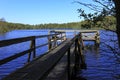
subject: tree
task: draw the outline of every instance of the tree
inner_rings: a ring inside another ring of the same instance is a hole
[[[115,4],[116,16],[117,25],[116,26],[116,30],[118,38],[119,46],[120,48],[120,0],[113,0],[114,4]]]
[[[119,10],[120,6],[120,0],[92,0],[96,3],[100,5],[91,4],[87,3],[83,3],[79,1],[75,1],[76,4],[76,2],[89,8],[92,10],[96,11],[92,16],[91,13],[87,14],[83,11],[85,10],[79,9],[78,10],[80,14],[80,16],[84,17],[84,19],[89,20],[90,19],[95,22],[97,23],[99,21],[103,21],[103,20],[106,16],[110,16],[111,15],[116,17],[116,23],[117,21],[116,26],[116,31],[115,31],[117,34],[119,46],[120,48],[120,8]]]

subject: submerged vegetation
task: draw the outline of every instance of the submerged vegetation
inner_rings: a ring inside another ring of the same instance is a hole
[[[86,21],[76,22],[67,23],[59,24],[55,23],[43,24],[31,25],[27,24],[15,23],[11,23],[4,20],[0,20],[0,33],[4,33],[12,30],[21,29],[54,29],[52,28],[57,29],[101,29],[106,28],[115,29],[116,22],[115,17],[111,16],[107,16],[104,20],[105,21],[99,22],[97,22],[97,25],[94,25],[94,22],[90,21],[89,22],[85,20]],[[106,26],[103,25],[106,24]]]

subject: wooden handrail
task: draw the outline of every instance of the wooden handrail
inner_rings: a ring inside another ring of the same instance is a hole
[[[95,33],[99,31],[97,30],[84,30],[79,32],[83,33]]]
[[[36,38],[33,36],[29,36],[31,37],[26,37],[13,39],[5,40],[0,41],[0,47],[10,46],[8,45],[10,45],[19,43],[28,41],[33,40]]]
[[[4,47],[9,46],[14,44],[23,43],[21,42],[31,41],[30,49],[24,51],[19,53],[17,53],[14,55],[8,57],[1,60],[0,61],[0,65],[2,65],[8,62],[10,62],[10,61],[22,56],[28,53],[29,53],[28,58],[28,62],[30,62],[31,52],[33,52],[33,58],[36,58],[36,53],[35,49],[48,45],[49,43],[53,43],[54,41],[39,45],[40,46],[35,46],[35,42],[36,44],[35,40],[39,38],[49,37],[50,35],[50,37],[55,35],[59,35],[62,33],[57,34],[59,33],[55,34],[45,35],[37,36],[33,36],[18,38],[14,39],[4,40],[0,41],[0,47]]]
[[[76,52],[73,52],[75,56],[75,68],[79,66],[80,65],[79,60],[81,59],[78,59],[83,57],[78,57],[81,55],[80,50],[81,49],[78,49],[80,45],[78,41],[80,37],[79,33],[78,35],[77,35],[73,38],[70,40],[64,42],[64,44],[61,44],[56,50],[50,51],[50,53],[45,55],[42,57],[38,59],[38,58],[31,63],[22,68],[8,76],[9,77],[7,77],[2,80],[17,80],[17,79],[21,80],[25,80],[26,78],[30,80],[40,80],[44,79],[47,75],[57,64],[62,58],[65,54],[66,52],[68,53],[67,56],[67,60],[68,78],[70,80],[71,78],[71,68],[70,70],[71,66],[71,49],[72,45],[75,45],[75,49],[74,51]],[[74,57],[73,55],[72,57]]]
[[[45,35],[35,36],[35,38],[40,38],[47,37],[51,37],[52,36],[62,34],[60,33],[56,33],[58,34],[53,34]]]
[[[0,60],[0,65],[4,64],[11,61],[12,60],[13,60],[26,54],[34,50],[34,48],[30,49],[24,51],[11,56],[4,59]]]

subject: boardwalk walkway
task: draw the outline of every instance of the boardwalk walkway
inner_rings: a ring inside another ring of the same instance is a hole
[[[66,41],[65,37],[64,39],[65,35],[60,35],[61,38],[57,37],[57,35],[64,33],[58,32],[60,33],[49,35],[37,36],[28,37],[19,39],[15,39],[11,40],[1,41],[1,47],[3,46],[7,46],[13,44],[21,42],[30,41],[31,41],[31,45],[29,50],[23,52],[18,54],[16,54],[12,56],[0,61],[0,63],[1,65],[10,61],[14,59],[24,55],[25,54],[29,53],[28,56],[28,64],[27,64],[23,67],[19,69],[7,76],[8,77],[3,78],[3,80],[43,80],[41,79],[48,80],[70,80],[72,77],[72,75],[75,75],[78,68],[81,69],[85,66],[84,58],[82,52],[83,42],[81,33],[79,33],[71,39],[67,39]],[[38,57],[36,57],[35,50],[36,48],[41,47],[46,45],[48,45],[49,49],[50,50],[43,55]],[[41,38],[42,37],[48,37],[48,42],[39,46],[36,47],[35,43],[35,39],[37,38]],[[63,43],[58,46],[56,46],[57,44],[57,40],[60,40],[58,39],[62,39]],[[33,50],[33,59],[34,60],[30,61],[31,53]],[[8,44],[3,44],[2,42],[6,43]],[[10,43],[7,42],[11,41],[10,42]],[[20,40],[22,41],[19,41]]]
[[[49,73],[44,71],[47,70],[45,71],[49,70],[48,71],[52,68],[53,68],[54,64],[56,64],[56,60],[57,58],[57,62],[61,57],[62,56],[66,53],[64,52],[67,47],[68,49],[68,46],[66,45],[68,41],[67,41],[65,42],[55,49],[42,57],[35,60],[28,64],[24,67],[18,70],[5,78],[2,80],[38,80],[44,78],[43,75],[45,75]]]

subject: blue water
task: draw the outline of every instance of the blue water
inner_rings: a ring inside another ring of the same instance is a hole
[[[48,34],[48,30],[15,30],[13,31],[12,31],[0,36],[0,40],[5,40],[10,39],[23,37],[30,36],[44,35]],[[10,62],[1,66],[0,67],[0,79],[7,75],[11,72],[12,72],[21,67],[24,66],[27,61],[27,59],[28,55],[25,55],[25,56],[18,58],[17,59]],[[14,53],[18,53],[21,52],[30,48],[30,41],[26,42],[25,42],[9,46],[8,47],[4,47],[0,48],[0,60],[7,57],[16,54]],[[37,56],[43,53],[47,50],[47,46],[43,47],[40,49],[38,49],[37,48],[36,53]],[[47,39],[38,39],[36,40],[37,44],[38,45],[39,45],[45,42]],[[38,52],[39,50],[39,54]]]
[[[88,80],[120,80],[120,64],[118,60],[117,61],[118,57],[119,56],[115,56],[115,52],[116,51],[118,54],[120,51],[120,50],[117,45],[117,38],[115,33],[103,31],[100,31],[100,45],[98,49],[95,45],[94,47],[94,42],[84,42],[85,46],[86,46],[84,51],[85,58],[87,65],[87,69],[85,70],[79,71],[78,77],[79,76],[81,76]],[[43,35],[47,35],[49,30],[16,30],[12,31],[2,35],[0,35],[0,40],[4,40],[9,39],[22,37],[31,36]],[[27,61],[27,59],[28,55],[24,55],[26,56],[21,57],[6,64],[0,66],[0,79],[1,79],[12,72],[21,67],[24,66]],[[0,48],[0,60],[7,57],[11,55],[13,55],[17,52],[19,52],[23,51],[27,49],[29,49],[30,44],[29,40],[28,42],[26,42],[18,44]],[[46,51],[48,50],[47,46],[40,48],[36,50],[37,57],[38,56],[42,54]],[[45,38],[41,38],[43,39],[38,39],[36,40],[37,44],[35,45],[39,45],[44,43],[48,40]],[[73,32],[67,32],[67,37],[72,38],[74,34]],[[110,45],[112,48],[116,48],[116,49],[114,52],[106,45]]]
[[[37,36],[44,35],[48,35],[49,30],[45,30],[44,29],[40,30],[15,30],[10,32],[4,33],[6,34],[1,34],[0,36],[0,40],[4,40],[16,38],[31,36]],[[21,67],[25,65],[27,61],[28,55],[26,54],[25,56],[18,58],[17,59],[10,62],[6,64],[0,66],[0,79],[1,79],[7,75],[11,72],[12,72]],[[0,50],[0,60],[4,59],[5,58],[18,53],[28,49],[30,48],[30,41],[26,42],[20,43],[19,44],[11,45],[7,47],[1,47]],[[36,49],[36,55],[39,56],[47,51],[48,51],[48,47],[46,46]],[[36,45],[40,45],[46,43],[47,43],[48,39],[47,41],[47,38],[41,38],[36,40]],[[70,32],[65,33],[67,34],[67,37],[72,38],[73,36],[74,35]]]
[[[98,47],[97,48],[94,44],[94,42],[84,42],[85,46],[85,50],[83,52],[85,56],[85,60],[87,65],[87,69],[86,70],[78,71],[79,75],[78,73],[78,77],[82,77],[87,80],[120,80],[120,58],[117,56],[114,55],[120,54],[120,49],[118,48],[118,44],[116,34],[108,31],[100,31],[100,46]],[[116,50],[111,50],[112,48]]]

